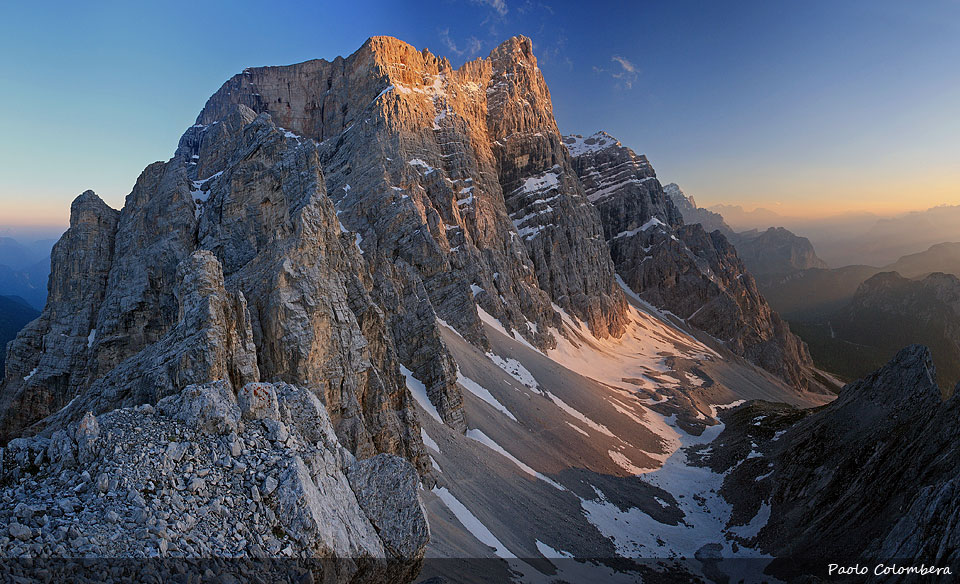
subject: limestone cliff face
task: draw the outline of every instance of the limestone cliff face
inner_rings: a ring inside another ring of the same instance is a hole
[[[27,425],[63,407],[84,384],[96,335],[97,311],[104,298],[115,245],[119,213],[107,205],[92,191],[85,191],[71,205],[70,227],[54,247],[51,256],[52,270],[50,275],[48,300],[41,317],[26,326],[9,346],[6,359],[5,376],[0,394],[0,440],[16,435]]]
[[[423,382],[446,422],[464,428],[453,362],[440,340],[436,319],[444,320],[473,342],[485,344],[475,304],[540,347],[554,346],[550,329],[560,324],[552,302],[587,321],[599,336],[620,335],[625,307],[594,210],[586,203],[553,117],[550,97],[527,38],[509,39],[486,59],[474,61],[454,70],[446,60],[389,37],[376,37],[346,59],[312,61],[291,66],[249,69],[231,79],[210,99],[198,119],[198,127],[221,133],[213,124],[238,107],[269,113],[277,124],[302,139],[316,141],[327,189],[344,229],[352,232],[370,270],[375,301],[385,312],[400,360]],[[198,180],[215,172],[214,166],[204,166],[203,151],[217,152],[203,141],[188,154],[198,156]]]
[[[604,231],[617,272],[627,287],[657,307],[668,310],[719,339],[733,351],[801,389],[810,388],[807,371],[813,365],[808,350],[764,300],[754,280],[728,240],[718,231],[708,234],[700,224],[687,225],[672,199],[664,191],[649,161],[604,132],[589,137],[569,136],[564,140],[571,153],[589,199],[599,209]]]
[[[235,390],[248,381],[282,381],[309,388],[324,402],[341,442],[361,457],[387,452],[407,456],[423,474],[429,471],[405,374],[421,381],[447,425],[466,429],[455,363],[440,338],[439,323],[449,324],[477,346],[487,346],[480,319],[493,317],[540,348],[552,347],[561,322],[556,306],[584,320],[599,337],[622,334],[626,305],[617,283],[597,210],[589,204],[553,118],[550,96],[527,38],[510,39],[488,57],[453,69],[446,60],[391,38],[377,36],[348,58],[246,70],[228,81],[208,102],[181,140],[173,158],[145,168],[120,212],[109,209],[90,192],[76,201],[74,225],[54,252],[54,289],[46,311],[10,346],[11,363],[1,392],[5,438],[66,424],[84,412],[154,402],[189,385],[224,378]]]
[[[406,456],[425,474],[430,465],[423,454],[418,425],[382,309],[371,300],[372,278],[352,236],[344,235],[326,191],[316,144],[290,137],[265,114],[258,117],[248,108],[235,107],[205,142],[202,128],[190,128],[173,160],[146,168],[119,214],[88,192],[75,202],[73,225],[53,256],[54,290],[43,316],[10,345],[13,357],[2,392],[5,437],[60,426],[90,410],[97,412],[155,401],[190,384],[224,378],[235,388],[260,379],[293,381],[315,392],[325,404],[343,443],[361,457],[387,452]]]

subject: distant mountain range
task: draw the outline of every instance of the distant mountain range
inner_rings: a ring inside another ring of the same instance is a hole
[[[834,269],[809,269],[779,279],[766,281],[762,291],[773,307],[792,320],[816,320],[833,312],[850,301],[861,284],[873,276],[885,272],[895,272],[906,278],[921,278],[935,272],[941,272],[960,276],[960,242],[950,242],[934,245],[924,252],[903,256],[891,264],[881,267],[862,265],[852,265]]]
[[[708,233],[718,229],[736,247],[738,255],[750,272],[758,281],[762,290],[766,281],[811,268],[827,268],[827,264],[817,255],[812,244],[807,238],[798,236],[783,227],[770,227],[764,230],[751,229],[737,233],[728,223],[724,216],[715,211],[698,207],[693,197],[685,195],[675,182],[664,186],[664,192],[668,194],[683,216],[684,222],[688,224],[700,223]]]
[[[18,331],[24,327],[27,323],[38,317],[40,313],[28,304],[24,299],[14,296],[0,296],[0,371],[3,370],[6,354],[6,346],[8,342],[14,339]]]
[[[0,295],[17,296],[26,301],[29,305],[38,310],[42,309],[45,303],[47,294],[47,281],[50,271],[50,253],[55,240],[48,239],[29,242],[25,242],[9,237],[0,237]]]
[[[909,255],[881,268],[857,264],[836,269],[809,269],[766,282],[762,292],[770,304],[784,315],[794,331],[806,341],[817,365],[846,379],[855,379],[883,364],[904,344],[921,343],[930,347],[940,375],[940,387],[952,388],[960,376],[960,353],[956,349],[960,333],[960,311],[949,308],[931,290],[953,288],[960,273],[960,243],[941,243],[924,252]]]
[[[813,219],[800,218],[782,215],[768,209],[744,210],[741,206],[727,205],[715,205],[704,210],[720,214],[728,226],[739,232],[753,229],[764,230],[774,226],[784,227],[809,238],[822,258],[830,265],[839,266],[862,264],[878,266],[889,264],[902,256],[920,252],[938,243],[957,240],[960,223],[960,205],[944,205],[891,217],[882,217],[868,212]]]
[[[697,222],[724,233],[737,249],[737,253],[755,277],[766,301],[789,322],[792,329],[807,343],[815,364],[848,380],[860,377],[881,366],[905,345],[920,343],[929,347],[937,364],[940,386],[950,390],[960,377],[960,309],[952,300],[960,270],[960,243],[938,243],[921,252],[909,254],[881,267],[860,264],[831,269],[817,254],[809,240],[781,227],[735,232],[730,225],[785,219],[768,210],[745,212],[741,207],[717,206],[707,209],[700,208],[675,183],[664,188],[681,211],[687,223]],[[927,212],[879,222],[869,231],[880,241],[887,237],[894,241],[904,225],[926,228],[924,237],[940,236],[953,211],[952,207],[940,207]],[[949,235],[954,238],[960,235],[959,221]],[[874,249],[894,249],[898,244],[878,245]],[[733,215],[732,222],[717,210]]]

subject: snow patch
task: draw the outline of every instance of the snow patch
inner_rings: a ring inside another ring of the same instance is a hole
[[[491,438],[478,429],[468,429],[466,435],[470,438],[485,445],[492,450],[500,454],[512,462],[525,473],[549,484],[559,490],[566,490],[563,486],[530,467],[509,453]]]
[[[406,380],[406,385],[415,399],[426,412],[438,422],[443,423],[440,414],[429,398],[424,384],[414,377],[413,373],[401,364],[400,369]]]
[[[421,427],[421,437],[426,447],[430,448],[438,453],[442,453],[440,449],[438,444],[429,436],[425,429]]]
[[[473,380],[462,375],[458,367],[457,374],[457,382],[471,393],[505,415],[513,421],[518,422],[517,418],[485,388]]]
[[[494,549],[495,556],[505,559],[517,557],[485,527],[481,521],[448,490],[444,487],[434,487],[432,491],[454,515],[461,524],[480,542]]]

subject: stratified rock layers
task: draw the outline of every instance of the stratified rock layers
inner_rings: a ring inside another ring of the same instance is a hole
[[[604,231],[617,272],[627,286],[645,300],[684,319],[690,324],[713,335],[730,349],[800,389],[811,388],[807,371],[813,366],[806,345],[790,332],[789,327],[768,305],[733,247],[721,232],[707,233],[700,224],[686,225],[674,202],[665,193],[649,161],[604,132],[589,137],[569,136],[564,140],[574,157],[574,165],[584,185],[588,199],[599,209]]]

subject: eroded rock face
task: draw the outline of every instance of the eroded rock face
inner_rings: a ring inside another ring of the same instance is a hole
[[[454,70],[447,61],[391,38],[375,37],[349,58],[249,70],[233,78],[209,101],[197,123],[210,124],[237,103],[258,112],[269,112],[278,124],[297,135],[317,141],[329,194],[346,229],[353,231],[373,274],[374,294],[389,315],[400,359],[423,381],[447,423],[459,426],[459,397],[454,389],[455,372],[430,317],[432,312],[476,343],[484,343],[474,302],[540,347],[552,346],[551,328],[560,324],[551,301],[589,322],[600,336],[620,333],[624,307],[593,211],[585,205],[553,119],[550,98],[527,38],[510,39],[486,58]]]
[[[84,385],[96,336],[97,309],[105,296],[120,213],[106,205],[93,191],[85,191],[71,205],[70,227],[53,249],[48,301],[41,317],[26,326],[8,348],[3,386],[0,392],[0,442],[15,436],[25,427],[65,406]]]
[[[426,474],[427,470],[411,400],[399,373],[397,356],[383,314],[370,295],[370,275],[352,237],[342,234],[331,200],[326,195],[315,143],[286,136],[266,115],[256,117],[239,108],[222,125],[228,129],[250,120],[233,135],[217,131],[213,156],[226,166],[202,180],[196,180],[198,161],[183,145],[171,162],[151,166],[139,180],[116,224],[125,246],[111,265],[100,295],[87,300],[86,311],[98,314],[97,333],[82,334],[84,362],[72,368],[69,389],[52,392],[47,385],[28,386],[29,400],[64,394],[54,407],[34,412],[20,408],[25,426],[54,411],[56,416],[36,425],[32,431],[68,422],[88,410],[99,412],[122,406],[152,403],[191,384],[226,378],[235,392],[246,383],[264,378],[282,379],[309,387],[323,400],[344,442],[360,457],[388,451],[408,457]],[[50,378],[58,369],[38,364],[37,381]],[[13,348],[28,355],[31,337],[25,334]],[[4,395],[15,395],[21,385],[15,381],[4,388]],[[79,281],[97,271],[77,271],[71,277]],[[55,256],[54,265],[71,261],[72,255]],[[57,309],[53,295],[48,312]]]
[[[725,236],[717,230],[708,234],[700,224],[685,225],[680,212],[660,184],[648,160],[604,132],[589,137],[567,136],[564,142],[575,157],[575,167],[583,182],[588,198],[599,210],[612,259],[623,283],[642,298],[657,307],[669,311],[720,340],[730,349],[800,389],[812,389],[808,372],[813,364],[805,344],[789,331],[789,327],[769,306],[758,290],[756,283]]]

